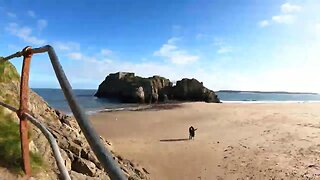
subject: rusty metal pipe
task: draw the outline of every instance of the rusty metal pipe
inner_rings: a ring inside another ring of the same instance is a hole
[[[56,161],[58,168],[60,172],[60,177],[64,180],[71,180],[70,175],[69,177],[68,171],[64,163],[64,161],[59,150],[59,147],[54,137],[46,127],[38,120],[29,114],[27,113],[25,113],[26,116],[30,122],[40,129],[49,142],[53,152],[54,157]]]
[[[65,165],[64,166],[64,161],[61,155],[58,144],[57,143],[55,138],[54,137],[45,125],[40,122],[40,121],[29,114],[28,113],[24,113],[24,114],[28,120],[38,128],[41,130],[41,131],[45,136],[49,142],[53,152],[54,157],[56,160],[57,165],[59,170],[61,174],[60,175],[62,179],[67,180],[71,180],[70,175],[69,177],[68,171]],[[0,101],[0,105],[12,111],[17,113],[18,111],[19,110],[10,105],[4,103]]]
[[[18,113],[18,116],[20,120],[20,130],[21,148],[23,164],[23,168],[26,175],[26,176],[30,177],[31,175],[30,157],[29,152],[28,130],[28,125],[27,120],[24,114],[28,111],[29,93],[29,88],[28,84],[29,80],[30,64],[32,55],[31,48],[32,47],[27,47],[22,50],[24,58],[23,61],[23,65],[21,74],[20,91],[20,105]]]
[[[36,54],[41,53],[48,52],[49,47],[47,46],[43,46],[43,47],[31,49],[28,50],[31,51],[32,54]],[[23,51],[19,51],[13,54],[3,58],[4,61],[7,61],[12,59],[15,58],[23,56],[24,51],[23,53]]]
[[[17,109],[10,105],[4,103],[0,101],[0,105],[16,113],[17,113],[18,109]]]
[[[6,61],[17,57],[21,57],[22,55],[22,51],[18,51],[20,52],[16,52],[16,53],[6,57],[4,57],[5,62]]]

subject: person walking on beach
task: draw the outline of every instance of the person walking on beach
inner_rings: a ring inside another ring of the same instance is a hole
[[[194,139],[195,135],[195,131],[198,129],[196,129],[192,126],[190,127],[189,128],[189,140]]]

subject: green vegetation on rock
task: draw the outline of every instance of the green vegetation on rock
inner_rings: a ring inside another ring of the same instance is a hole
[[[0,109],[0,160],[1,165],[3,165],[11,170],[16,171],[14,172],[20,173],[22,172],[22,168],[21,164],[22,160],[21,155],[20,138],[19,125],[15,122],[12,120],[10,116],[4,114],[3,109]],[[37,172],[41,169],[44,164],[44,163],[40,155],[36,153],[30,153],[31,161],[31,165],[33,172]],[[29,135],[30,137],[30,132]]]
[[[14,112],[7,111],[4,107],[0,106],[0,165],[5,167],[17,173],[22,173],[22,162],[20,140],[20,135],[19,124],[14,120],[15,116]],[[0,100],[15,107],[17,107],[19,103],[19,99],[18,99],[16,94],[11,91],[9,87],[15,86],[15,81],[19,81],[20,77],[15,67],[9,62],[2,61],[0,56]],[[31,165],[33,172],[37,172],[43,168],[44,163],[41,156],[37,153],[30,152],[31,161]],[[29,137],[31,134],[29,132]]]
[[[20,78],[18,73],[16,69],[11,63],[6,61],[2,61],[2,59],[4,58],[0,57],[0,82],[4,82],[4,83],[12,81],[18,81],[19,79]]]

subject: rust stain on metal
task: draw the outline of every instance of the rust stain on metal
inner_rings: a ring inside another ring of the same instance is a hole
[[[24,48],[22,52],[24,57],[23,60],[23,64],[21,76],[20,89],[20,107],[18,113],[18,115],[20,119],[20,132],[21,146],[23,165],[24,171],[26,175],[30,177],[31,175],[30,157],[29,152],[28,130],[28,128],[27,119],[23,113],[28,112],[29,91],[29,87],[28,84],[29,80],[30,64],[32,55],[31,48],[29,45],[28,47]]]

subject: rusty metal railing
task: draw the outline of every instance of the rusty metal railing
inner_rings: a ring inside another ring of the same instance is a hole
[[[29,159],[28,139],[27,134],[27,124],[26,120],[28,108],[27,106],[28,102],[28,86],[30,63],[32,55],[34,54],[47,52],[51,61],[54,70],[57,78],[75,118],[76,119],[90,146],[105,170],[108,174],[111,179],[122,180],[126,179],[124,175],[116,161],[114,160],[112,155],[101,142],[98,135],[92,126],[89,120],[84,112],[78,103],[73,93],[72,88],[64,72],[57,56],[52,46],[48,45],[42,47],[33,49],[29,46],[23,49],[23,50],[4,58],[5,61],[10,60],[10,59],[23,56],[23,64],[21,76],[20,95],[20,107],[17,113],[20,119],[20,131],[21,139],[22,155],[25,173],[29,176],[31,175],[31,171]]]
[[[41,131],[45,136],[49,142],[52,149],[53,153],[55,159],[59,170],[61,174],[60,173],[61,178],[67,180],[71,180],[70,175],[69,177],[68,171],[64,163],[64,161],[59,150],[59,147],[53,135],[48,131],[47,127],[38,120],[32,116],[28,113],[24,113],[25,117],[33,124],[41,130]],[[9,105],[5,103],[0,101],[0,105],[14,112],[18,113],[18,109],[14,108],[14,107]]]

